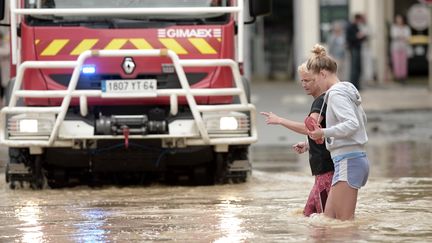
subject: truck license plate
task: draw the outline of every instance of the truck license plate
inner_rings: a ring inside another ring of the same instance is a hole
[[[101,87],[102,92],[102,96],[106,97],[109,96],[120,97],[137,96],[152,97],[156,96],[157,86],[157,81],[154,79],[136,79],[132,80],[102,80]]]

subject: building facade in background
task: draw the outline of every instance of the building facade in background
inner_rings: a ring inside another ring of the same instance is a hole
[[[370,82],[384,82],[392,80],[391,68],[389,28],[396,14],[401,14],[405,16],[412,32],[409,62],[409,76],[426,76],[428,72],[428,63],[427,59],[428,47],[428,32],[430,13],[429,8],[418,0],[334,0],[273,0],[273,14],[258,21],[250,30],[251,66],[251,72],[254,79],[279,80],[290,80],[295,78],[297,66],[307,59],[314,44],[319,43],[326,45],[333,26],[337,23],[344,26],[351,20],[354,14],[359,13],[364,14],[367,23],[364,27],[369,36],[368,40],[364,43],[362,80]],[[346,63],[345,68],[350,67]]]

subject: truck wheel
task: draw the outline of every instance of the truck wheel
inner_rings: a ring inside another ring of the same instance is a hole
[[[6,181],[11,189],[15,189],[19,185],[23,186],[26,181],[32,189],[42,189],[45,181],[45,178],[42,171],[42,159],[41,155],[34,156],[29,154],[28,149],[22,148],[9,148],[9,160],[6,166],[6,170],[5,174],[6,178]]]
[[[49,170],[49,172],[47,174],[47,182],[48,186],[52,189],[62,188],[67,186],[68,184],[69,179],[67,174],[66,173],[65,169],[61,168],[56,168]]]
[[[214,184],[226,184],[228,181],[227,175],[228,173],[228,164],[226,158],[226,153],[217,153],[215,154],[214,165]]]
[[[26,163],[27,161],[26,151],[24,149],[16,148],[9,148],[8,152],[9,160],[6,165],[5,178],[6,176],[6,182],[9,183],[9,189],[15,189],[19,183],[21,185],[23,181],[27,181],[30,177],[30,172],[28,167]]]
[[[208,167],[204,166],[200,166],[202,167],[197,167],[193,169],[193,181],[194,185],[207,185],[212,184],[211,178]]]
[[[42,168],[42,155],[37,155],[35,157],[33,165],[31,169],[32,174],[32,178],[30,182],[30,187],[33,189],[39,189],[37,190],[43,189],[43,187],[45,183],[45,176],[43,175]]]
[[[221,184],[234,183],[232,184],[242,183],[246,182],[250,172],[248,168],[238,168],[237,161],[241,160],[242,161],[248,161],[247,154],[247,148],[237,148],[233,147],[228,153],[216,153],[214,163],[214,184]]]
[[[9,168],[9,163],[6,164],[5,173],[5,180],[8,185],[10,181]]]

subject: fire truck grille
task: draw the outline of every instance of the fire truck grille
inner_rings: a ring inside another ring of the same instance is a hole
[[[97,90],[101,90],[101,80],[112,80],[123,79],[120,75],[108,75],[94,75],[88,76],[82,75],[78,82],[77,89],[80,90],[84,89]],[[170,89],[181,88],[177,74],[143,74],[138,76],[134,79],[156,79],[158,84],[158,89]],[[70,81],[71,75],[69,74],[51,74],[49,77],[57,83],[67,87]],[[207,75],[207,73],[190,73],[186,74],[189,84],[193,85],[203,80]]]

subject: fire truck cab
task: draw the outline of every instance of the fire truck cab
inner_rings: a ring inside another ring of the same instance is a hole
[[[11,78],[7,92],[7,106],[0,111],[0,144],[9,148],[9,159],[6,169],[6,180],[12,189],[24,182],[35,188],[66,186],[74,182],[91,184],[113,179],[135,183],[151,178],[168,181],[187,180],[205,184],[245,181],[250,173],[249,146],[257,140],[254,105],[250,104],[249,83],[242,75],[245,8],[252,19],[271,12],[271,1],[265,0],[231,0],[11,0],[9,5],[11,42]],[[4,9],[5,1],[0,1]]]

